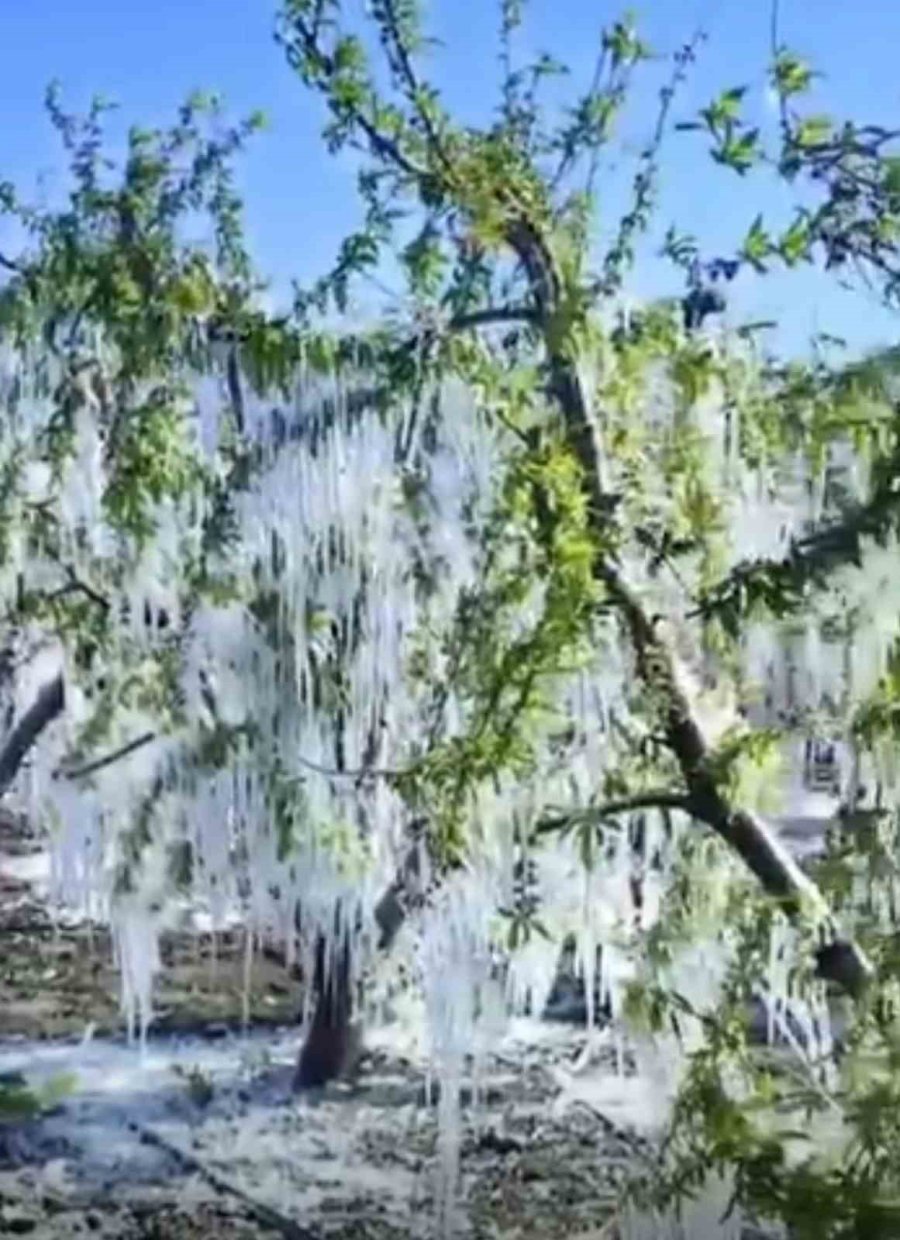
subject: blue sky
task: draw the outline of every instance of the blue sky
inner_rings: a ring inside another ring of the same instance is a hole
[[[82,109],[94,92],[117,99],[124,123],[166,124],[187,93],[196,88],[218,89],[236,115],[261,107],[270,116],[270,130],[256,138],[241,166],[253,252],[277,293],[288,287],[290,275],[309,280],[326,268],[342,237],[358,221],[351,164],[327,155],[319,139],[322,109],[292,76],[272,38],[275,0],[0,0],[0,39],[5,69],[0,77],[0,174],[31,190],[42,175],[50,191],[59,183],[60,153],[41,106],[44,87],[52,77],[61,80],[66,105]],[[889,0],[781,0],[781,37],[810,58],[827,76],[820,89],[821,108],[841,116],[900,125],[900,87],[895,70],[900,40],[900,1]],[[658,52],[670,52],[700,24],[710,36],[676,109],[682,119],[726,85],[745,84],[762,121],[773,120],[764,92],[769,36],[769,0],[646,0],[634,6],[642,32]],[[672,222],[698,233],[710,253],[727,251],[737,243],[759,209],[775,220],[787,218],[794,199],[764,177],[745,183],[712,167],[697,137],[676,134],[670,139],[664,165],[659,226]],[[865,296],[842,294],[832,281],[801,273],[765,281],[742,275],[733,294],[733,317],[777,317],[784,322],[782,343],[799,348],[813,330],[841,332],[855,347],[895,339],[897,324]],[[430,0],[431,29],[446,45],[434,55],[435,74],[448,102],[472,122],[487,115],[496,98],[496,0]],[[522,57],[546,49],[572,65],[572,89],[590,81],[600,27],[620,13],[622,5],[586,0],[531,0],[529,21],[518,42]],[[663,69],[651,65],[635,93],[635,104],[621,133],[626,152],[612,150],[601,181],[603,218],[614,218],[633,170],[627,154],[649,132]],[[678,290],[675,278],[653,258],[651,245],[631,285],[637,296]]]

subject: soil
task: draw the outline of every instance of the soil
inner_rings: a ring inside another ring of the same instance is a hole
[[[293,1240],[432,1240],[441,1234],[437,1109],[427,1095],[424,1063],[390,1032],[371,1034],[356,1084],[331,1086],[298,1099],[289,1089],[297,1050],[301,983],[272,958],[256,957],[250,996],[251,1027],[243,1030],[244,940],[241,931],[215,936],[169,935],[162,945],[164,968],[156,994],[157,1016],[144,1052],[125,1044],[109,936],[102,927],[56,924],[30,884],[3,874],[5,858],[29,857],[39,846],[24,824],[0,818],[0,1073],[21,1073],[33,1087],[64,1071],[75,1073],[75,1089],[50,1112],[26,1121],[0,1123],[0,1234],[48,1240],[92,1235],[100,1240],[254,1240],[281,1235]],[[479,1098],[465,1098],[460,1129],[461,1179],[456,1221],[459,1236],[482,1240],[617,1240],[616,1203],[624,1176],[646,1150],[622,1110],[585,1103],[566,1087],[586,1036],[577,1027],[528,1022],[488,1062]],[[629,1085],[613,1069],[611,1049],[601,1053],[591,1069],[598,1081]],[[660,1236],[706,1237],[721,1234],[687,1224],[683,1232],[659,1231]]]
[[[119,981],[107,928],[87,923],[67,924],[54,920],[30,883],[4,872],[4,861],[37,855],[42,847],[26,822],[0,814],[0,1038],[54,1039],[82,1035],[90,1025],[96,1034],[120,1035],[125,1029],[119,1002]],[[155,1033],[235,1029],[243,1024],[245,937],[239,929],[211,934],[166,934],[160,942],[163,968],[155,994]],[[294,1022],[300,1009],[302,986],[272,951],[255,957],[249,996],[253,1025],[272,1026]]]

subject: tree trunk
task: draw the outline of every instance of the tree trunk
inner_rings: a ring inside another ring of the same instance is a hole
[[[300,1052],[294,1082],[295,1090],[320,1087],[351,1072],[355,1066],[356,1050],[352,1020],[350,937],[346,937],[331,968],[326,964],[325,939],[319,939],[314,982],[318,996],[309,1030]]]
[[[294,1082],[296,1091],[319,1087],[353,1073],[361,1049],[359,1033],[353,1023],[351,947],[347,936],[332,969],[328,968],[325,939],[319,938],[313,984],[317,997],[310,1025],[300,1051]],[[374,914],[379,933],[377,947],[380,952],[389,952],[404,922],[409,906],[424,895],[418,888],[421,871],[421,844],[417,839],[410,847],[394,880],[378,901]]]

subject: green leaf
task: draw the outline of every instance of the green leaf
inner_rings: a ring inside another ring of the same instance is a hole
[[[741,247],[741,257],[761,272],[765,272],[766,268],[764,260],[769,257],[775,248],[769,235],[763,225],[762,216],[758,215],[754,220],[746,237]]]
[[[771,71],[773,85],[779,95],[785,99],[808,92],[815,75],[809,65],[797,55],[787,50],[783,50],[778,53]]]
[[[806,213],[802,213],[795,220],[790,227],[781,237],[777,243],[777,250],[788,266],[793,266],[803,259],[809,257],[812,240],[809,220]]]
[[[738,87],[725,90],[705,108],[701,110],[700,115],[705,123],[708,130],[713,136],[718,137],[731,132],[740,116],[740,105],[746,93],[747,87]]]
[[[818,146],[826,143],[832,138],[834,129],[833,122],[828,116],[820,115],[812,115],[803,118],[797,122],[793,132],[793,141],[799,148],[804,149]]]

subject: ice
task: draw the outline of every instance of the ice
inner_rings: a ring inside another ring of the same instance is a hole
[[[497,496],[507,442],[476,394],[455,383],[428,397],[413,428],[409,402],[385,413],[364,395],[366,376],[299,374],[293,403],[246,389],[247,424],[264,454],[260,471],[234,499],[239,539],[207,566],[234,581],[236,597],[192,599],[184,563],[201,549],[202,495],[151,504],[155,535],[140,548],[112,531],[101,513],[103,458],[89,407],[81,418],[58,504],[65,527],[89,529],[87,541],[70,536],[64,550],[76,572],[117,592],[111,635],[93,672],[38,629],[24,634],[12,705],[19,715],[50,677],[64,671],[67,712],[40,740],[18,792],[52,832],[51,885],[59,909],[110,921],[122,978],[122,1003],[130,1036],[147,1042],[161,931],[188,906],[197,925],[245,927],[248,977],[258,944],[274,940],[309,973],[321,941],[330,960],[349,936],[355,980],[390,971],[375,951],[374,907],[406,856],[413,812],[391,779],[431,744],[461,737],[472,723],[472,701],[454,681],[447,637],[460,597],[480,581],[483,525]],[[642,848],[632,845],[633,815],[597,825],[588,866],[578,832],[524,844],[535,821],[597,809],[606,777],[650,740],[640,709],[634,711],[635,668],[613,618],[603,616],[591,636],[591,655],[547,683],[551,710],[534,725],[532,762],[474,791],[460,811],[471,846],[466,869],[442,886],[397,945],[395,958],[414,967],[433,1075],[439,1086],[441,1214],[451,1231],[463,1127],[459,1090],[478,1077],[508,1018],[541,1010],[553,985],[561,942],[573,934],[593,1031],[600,1024],[593,984],[600,955],[599,998],[618,1043],[626,1036],[624,1000],[673,875],[679,834],[700,829],[683,816],[641,811]],[[680,683],[713,745],[744,718],[770,723],[791,711],[827,716],[837,744],[846,743],[846,702],[877,685],[895,638],[899,588],[894,544],[866,548],[865,569],[839,575],[846,595],[874,603],[840,661],[821,635],[822,608],[790,636],[756,623],[745,633],[742,701],[706,649],[675,574],[650,569],[640,548],[625,548],[622,561],[651,612],[667,615]],[[729,508],[722,566],[750,557],[783,554],[827,502],[821,477],[810,490],[801,460],[749,469],[736,451],[741,410],[724,426],[722,392],[713,388],[697,410],[686,413],[661,370],[627,412],[646,423],[648,452],[675,418],[692,418],[711,449],[704,479]],[[822,995],[791,993],[786,971],[797,944],[777,930],[765,990],[771,1037],[792,1039],[801,1058],[830,1051],[830,1033]],[[660,1127],[700,1032],[686,1020],[683,1036],[640,1047],[644,1086],[613,1074],[622,1105]],[[729,935],[713,935],[676,953],[661,979],[702,1010],[714,1009],[734,945]],[[192,432],[208,466],[221,471],[218,377],[193,375]],[[786,747],[784,787],[762,778],[747,794],[761,800],[768,791],[792,814],[826,815],[836,802],[798,785],[796,750]],[[513,949],[506,919],[523,850],[534,866],[534,894],[543,928]],[[49,410],[33,361],[25,358],[17,435],[31,451]],[[30,557],[14,526],[0,586],[10,596],[19,573],[54,582],[60,566]],[[150,731],[155,739],[84,779],[64,775],[73,752],[112,753]],[[713,925],[735,870],[711,851],[705,910]],[[648,510],[671,515],[672,497],[661,472],[648,471]],[[541,613],[544,583],[533,582],[516,620],[523,633]],[[191,861],[179,891],[174,890],[170,862],[180,849]],[[880,778],[896,786],[895,756],[870,757]],[[46,470],[30,468],[25,483],[32,496],[47,490]],[[159,688],[162,665],[178,682],[174,703]],[[219,765],[203,757],[213,740],[232,747]],[[118,708],[105,708],[101,678],[115,682]],[[578,1068],[590,1068],[592,1042]]]

